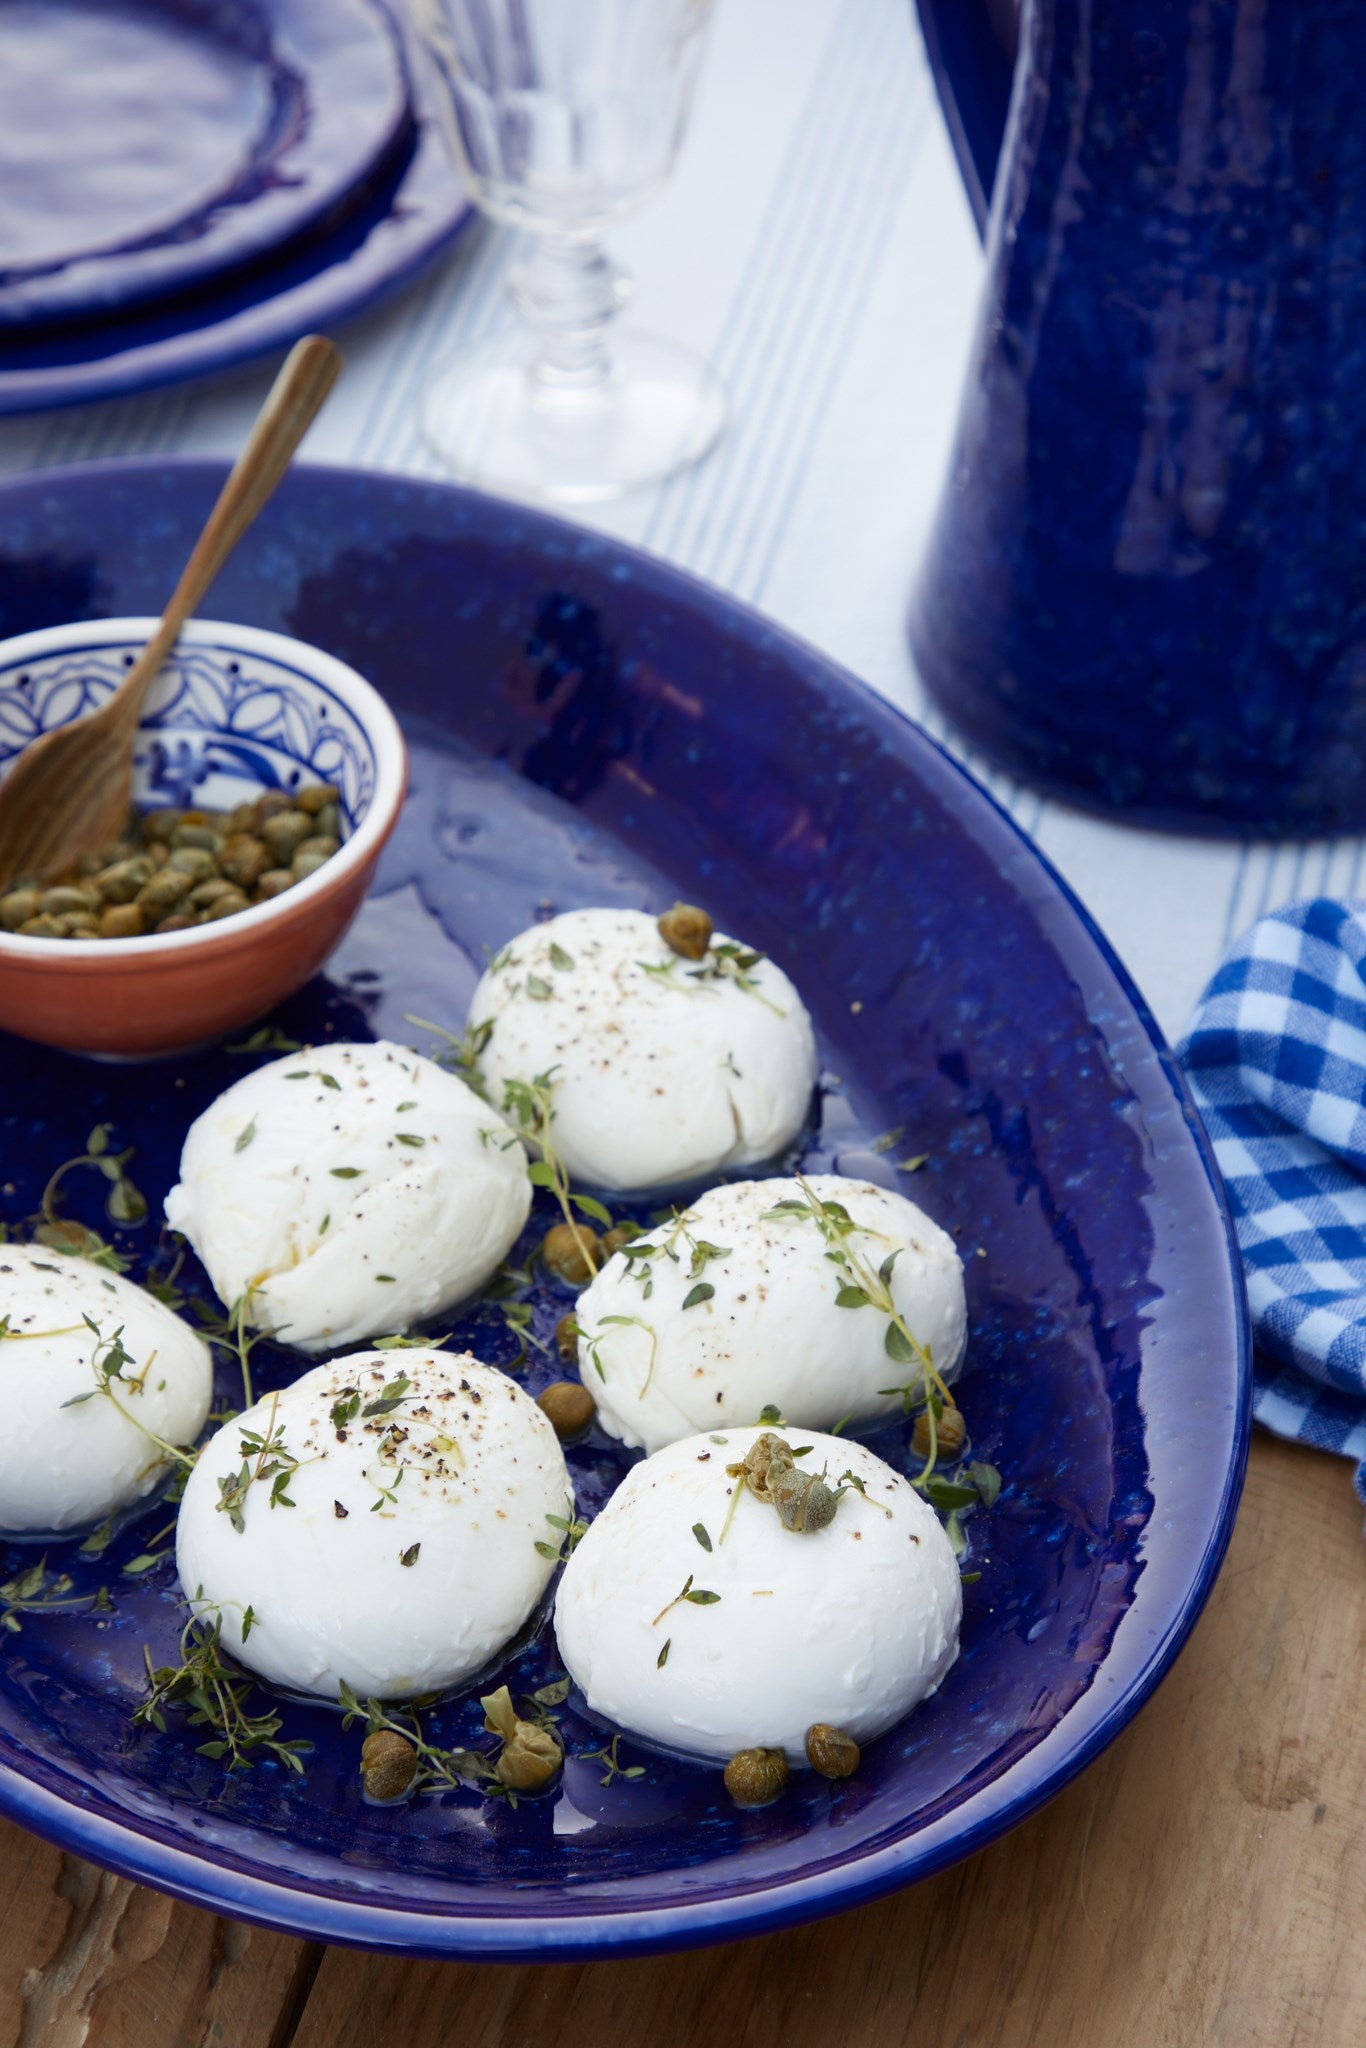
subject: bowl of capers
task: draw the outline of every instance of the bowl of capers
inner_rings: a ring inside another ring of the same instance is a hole
[[[135,748],[130,810],[116,838],[55,874],[0,877],[0,1028],[65,1049],[109,1056],[153,1056],[210,1041],[259,1017],[315,973],[345,933],[367,892],[381,848],[398,819],[406,785],[406,750],[397,722],[376,690],[351,668],[315,647],[256,628],[195,619],[187,626],[147,698]],[[31,739],[79,718],[110,695],[156,627],[155,619],[128,618],[64,625],[0,642],[0,781]]]

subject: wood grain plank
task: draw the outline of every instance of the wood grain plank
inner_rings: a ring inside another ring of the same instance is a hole
[[[97,1869],[7,1825],[0,1824],[0,2043],[3,2048],[284,2048],[316,1966],[318,1952],[298,1942],[213,1916]]]
[[[1041,1815],[966,1865],[883,1903],[789,1934],[680,1957],[578,1966],[510,1967],[419,1964],[329,1950],[295,2036],[294,2048],[568,2048],[673,2048],[714,2040],[735,2048],[786,2048],[796,2038],[872,2048],[1095,2048],[1328,2048],[1366,2040],[1366,1810],[1359,1686],[1366,1643],[1366,1543],[1344,1464],[1260,1437],[1228,1563],[1194,1638],[1156,1698],[1108,1754]]]

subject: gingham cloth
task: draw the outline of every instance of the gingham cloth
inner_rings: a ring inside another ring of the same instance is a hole
[[[1268,1430],[1358,1460],[1357,1491],[1366,1502],[1366,903],[1317,898],[1291,904],[1256,923],[1211,980],[1178,1052],[1207,1128],[1228,1190],[1245,1269],[1256,1345],[1253,1414]]]

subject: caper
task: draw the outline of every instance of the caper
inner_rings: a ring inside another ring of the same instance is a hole
[[[101,914],[99,922],[99,936],[106,938],[119,938],[141,936],[146,929],[146,918],[143,906],[136,902],[125,901],[107,904]]]
[[[300,810],[287,809],[265,819],[261,826],[259,835],[270,849],[278,863],[282,865],[289,861],[297,848],[313,831],[312,819]]]
[[[215,901],[210,904],[205,914],[207,921],[217,921],[236,914],[248,908],[249,901],[245,894],[229,887],[226,894],[219,895]]]
[[[197,909],[206,909],[225,894],[241,894],[232,883],[216,875],[195,885],[189,893],[188,902]]]
[[[808,1729],[805,1739],[805,1748],[808,1761],[817,1774],[833,1780],[848,1778],[857,1770],[861,1759],[859,1745],[841,1729],[826,1723],[815,1723]]]
[[[158,935],[191,928],[196,921],[195,917],[180,911],[175,911],[160,920],[155,929]]]
[[[657,927],[661,936],[673,952],[687,959],[700,960],[706,955],[715,928],[709,915],[697,906],[676,902],[672,909],[659,918]]]
[[[70,913],[57,920],[65,927],[63,936],[70,938],[97,938],[101,936],[99,923],[96,917],[89,913]]]
[[[293,802],[296,809],[316,817],[326,806],[338,804],[340,791],[332,784],[311,784],[301,786],[294,794]]]
[[[17,931],[39,912],[41,893],[37,888],[14,889],[0,898],[0,927],[9,932]]]
[[[783,1751],[766,1748],[753,1748],[738,1752],[726,1766],[723,1776],[726,1789],[735,1804],[745,1808],[756,1808],[768,1805],[781,1794],[788,1782],[788,1767]]]
[[[517,1717],[507,1686],[503,1686],[480,1702],[484,1710],[486,1730],[502,1737],[503,1747],[494,1765],[495,1775],[501,1784],[518,1793],[540,1790],[558,1771],[563,1760],[563,1748],[551,1729]]]
[[[90,914],[99,907],[98,895],[87,889],[68,886],[54,886],[44,891],[41,900],[41,910],[47,914],[56,917],[72,914]]]
[[[255,887],[263,874],[274,866],[274,856],[259,838],[249,833],[236,833],[228,838],[219,859],[220,874],[242,889],[249,890]]]
[[[229,838],[244,835],[255,835],[258,818],[257,806],[255,801],[238,804],[228,813],[225,822],[225,833]]]
[[[208,849],[199,847],[177,847],[170,853],[168,866],[190,877],[193,882],[211,878],[216,872],[215,856]]]
[[[785,1528],[794,1533],[815,1533],[832,1523],[838,1508],[838,1496],[821,1478],[791,1466],[783,1470],[771,1482],[771,1493],[774,1505]]]
[[[334,838],[340,842],[342,836],[343,824],[341,809],[338,803],[329,803],[316,813],[314,820],[314,828],[316,833]]]
[[[173,848],[200,848],[216,854],[221,848],[222,842],[219,833],[201,819],[195,820],[185,819],[171,833],[170,842]]]
[[[297,881],[305,880],[323,866],[328,858],[326,854],[300,850],[294,855],[291,865],[291,871]]]
[[[554,1334],[558,1354],[563,1362],[572,1363],[577,1360],[578,1352],[579,1327],[575,1315],[571,1312],[564,1316],[557,1322]]]
[[[250,829],[254,830],[259,836],[261,827],[266,820],[287,810],[295,808],[292,797],[286,792],[279,790],[271,790],[263,793],[256,801],[254,807],[254,824]]]
[[[144,856],[133,856],[112,862],[94,876],[94,886],[105,904],[126,904],[132,901],[151,878],[154,871],[151,861]]]
[[[184,814],[180,810],[167,808],[149,811],[142,820],[142,835],[147,842],[168,842]]]
[[[277,896],[294,885],[296,878],[288,868],[272,868],[263,873],[257,880],[256,889],[258,900],[268,900]]]
[[[537,1399],[537,1404],[551,1423],[560,1441],[567,1441],[583,1433],[595,1419],[596,1407],[591,1395],[583,1385],[568,1381],[558,1381],[546,1387]]]
[[[562,1223],[551,1227],[542,1242],[541,1251],[546,1264],[561,1278],[574,1285],[584,1285],[596,1271],[599,1242],[596,1233],[586,1225]]]
[[[389,1802],[400,1798],[408,1791],[417,1770],[417,1754],[412,1744],[396,1731],[381,1729],[367,1736],[362,1744],[360,1768],[365,1790],[372,1799]]]
[[[65,928],[61,919],[41,911],[27,920],[17,928],[22,935],[55,938],[65,936]]]
[[[340,842],[335,838],[327,835],[313,834],[301,842],[295,850],[294,858],[295,864],[303,855],[318,855],[325,859],[329,858],[338,851]]]
[[[137,899],[151,911],[173,908],[185,897],[192,885],[192,878],[178,868],[165,866],[152,875],[139,891]]]
[[[961,1411],[955,1406],[946,1406],[937,1418],[935,1426],[935,1447],[939,1456],[954,1457],[964,1447],[967,1435],[966,1426]],[[916,1418],[912,1434],[913,1453],[922,1460],[928,1459],[931,1452],[930,1418],[928,1410],[923,1410]]]

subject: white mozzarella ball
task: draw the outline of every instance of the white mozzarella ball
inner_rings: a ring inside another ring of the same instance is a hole
[[[191,1127],[182,1153],[179,1182],[166,1198],[166,1220],[191,1240],[224,1303],[231,1305],[250,1291],[249,1321],[306,1351],[318,1351],[407,1327],[476,1292],[511,1248],[529,1212],[531,1197],[524,1151],[501,1119],[465,1083],[405,1047],[381,1042],[329,1045],[287,1056],[246,1076],[218,1097]]]
[[[797,1137],[807,1116],[817,1069],[811,1021],[792,982],[772,961],[758,956],[735,977],[714,947],[732,944],[718,933],[705,960],[694,963],[669,950],[653,917],[633,910],[597,908],[567,912],[521,934],[495,959],[475,990],[469,1025],[487,1036],[478,1061],[492,1100],[501,1103],[506,1082],[553,1079],[553,1142],[573,1179],[629,1192],[677,1186],[724,1169],[770,1160]]]
[[[358,1353],[317,1367],[224,1426],[205,1447],[187,1485],[178,1525],[177,1561],[181,1584],[197,1611],[219,1613],[225,1646],[265,1679],[304,1693],[335,1698],[343,1681],[362,1697],[394,1698],[457,1687],[485,1669],[528,1621],[552,1574],[560,1533],[548,1517],[572,1518],[572,1491],[555,1431],[535,1403],[507,1377],[464,1354],[404,1349]]]
[[[152,1439],[183,1447],[196,1439],[209,1413],[213,1374],[207,1346],[180,1318],[137,1286],[82,1257],[34,1246],[0,1245],[0,1396],[6,1421],[6,1455],[0,1458],[0,1529],[57,1532],[82,1528],[143,1497],[164,1478],[171,1461]]]
[[[962,1586],[951,1545],[934,1512],[903,1478],[861,1444],[792,1429],[784,1432],[803,1469],[826,1470],[829,1485],[851,1471],[868,1491],[844,1493],[832,1522],[814,1534],[787,1531],[774,1508],[744,1489],[722,1540],[735,1481],[726,1466],[740,1462],[760,1431],[749,1428],[688,1437],[636,1465],[574,1550],[555,1601],[556,1634],[563,1661],[596,1714],[648,1740],[694,1755],[724,1761],[747,1747],[782,1748],[791,1763],[803,1764],[806,1731],[817,1722],[831,1723],[862,1743],[884,1732],[937,1687],[957,1655]],[[720,1596],[704,1605],[678,1596],[689,1581],[691,1590]],[[701,1546],[694,1525],[706,1530],[712,1549]]]
[[[840,1295],[858,1281],[826,1255],[837,1248],[875,1275],[895,1256],[887,1282],[895,1307],[946,1383],[959,1371],[967,1333],[962,1263],[950,1236],[908,1199],[865,1182],[818,1174],[805,1183],[828,1214],[824,1231],[797,1180],[774,1179],[715,1187],[684,1211],[679,1221],[650,1231],[608,1261],[577,1301],[580,1374],[596,1399],[603,1427],[626,1443],[653,1451],[699,1429],[751,1422],[768,1406],[805,1427],[828,1427],[846,1417],[855,1427],[903,1409],[902,1387],[921,1378],[921,1366],[888,1355],[889,1316],[875,1305],[841,1306]],[[836,1203],[854,1225],[845,1231],[839,1218]]]

